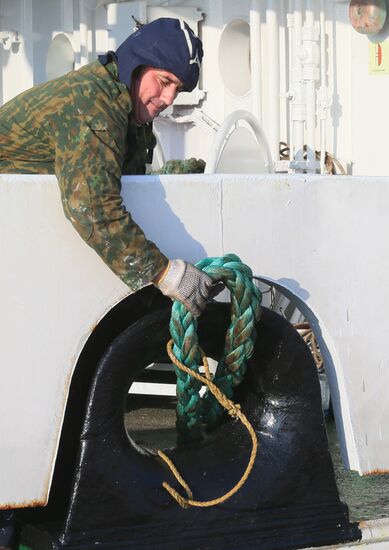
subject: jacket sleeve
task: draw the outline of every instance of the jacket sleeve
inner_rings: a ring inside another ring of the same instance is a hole
[[[168,261],[153,242],[149,241],[123,205],[120,193],[124,143],[126,135],[126,124],[117,124],[112,115],[95,110],[93,114],[69,114],[59,113],[52,120],[53,137],[55,141],[55,171],[60,187],[63,206],[65,214],[82,237],[100,256],[109,267],[134,291],[150,283],[166,266]]]

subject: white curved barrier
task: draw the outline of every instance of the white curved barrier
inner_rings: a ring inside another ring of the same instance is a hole
[[[266,137],[257,120],[250,112],[243,110],[238,110],[227,116],[217,133],[211,148],[211,152],[206,164],[205,173],[269,173],[274,172],[274,166],[269,147]],[[246,127],[238,126],[243,120],[246,124]],[[240,132],[244,127],[244,133]],[[235,135],[237,139],[233,139]]]

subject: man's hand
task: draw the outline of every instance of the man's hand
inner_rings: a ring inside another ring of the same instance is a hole
[[[208,275],[191,264],[181,260],[171,260],[165,270],[154,283],[164,295],[166,295],[173,299],[181,301],[194,317],[198,317],[205,307],[206,303],[222,291],[224,287],[223,282],[214,282]]]

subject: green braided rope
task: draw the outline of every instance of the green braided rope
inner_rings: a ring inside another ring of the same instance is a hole
[[[255,339],[255,324],[260,316],[261,294],[252,281],[252,272],[235,254],[229,254],[222,257],[207,258],[197,263],[196,267],[204,271],[215,280],[222,280],[231,292],[231,323],[227,331],[223,353],[218,365],[213,381],[228,398],[232,397],[234,388],[243,380],[246,370],[246,360],[252,356]],[[201,440],[204,423],[208,431],[218,426],[224,413],[223,408],[208,390],[202,399],[199,394],[201,384],[175,367],[177,378],[177,427],[179,443]],[[177,359],[190,368],[198,372],[201,359],[197,335],[197,321],[179,301],[173,303],[170,325],[171,335],[174,343],[173,352]]]
[[[179,442],[198,441],[202,438],[201,425],[201,398],[199,394],[201,383],[175,367],[177,378],[176,393],[177,391],[177,420],[176,424]],[[197,334],[197,321],[189,311],[179,302],[175,301],[172,308],[172,313],[170,323],[170,330],[174,342],[173,351],[174,355],[182,363],[189,368],[194,369],[198,372],[198,366],[201,361],[201,355],[199,350]]]

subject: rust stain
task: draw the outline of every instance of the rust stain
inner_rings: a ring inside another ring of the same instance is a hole
[[[365,521],[367,520],[363,520],[359,522],[359,525],[360,529],[364,529],[369,528],[369,526],[367,522]]]
[[[89,337],[93,332],[99,324],[100,322],[98,319],[96,322],[91,325],[90,326],[89,328],[90,332],[88,337],[89,339]]]
[[[383,475],[388,475],[389,473],[389,469],[375,469],[367,472],[363,472],[362,475],[368,477],[366,476]]]
[[[68,396],[70,386],[73,375],[73,370],[69,370],[65,373],[66,375],[64,378],[64,383],[62,391],[63,401],[63,408],[66,407],[66,404]],[[71,359],[71,363],[74,365],[76,360],[74,355]]]
[[[0,504],[0,510],[10,510],[18,508],[40,507],[46,506],[48,501],[45,497],[43,500],[35,500],[18,502],[10,503],[6,503]]]

